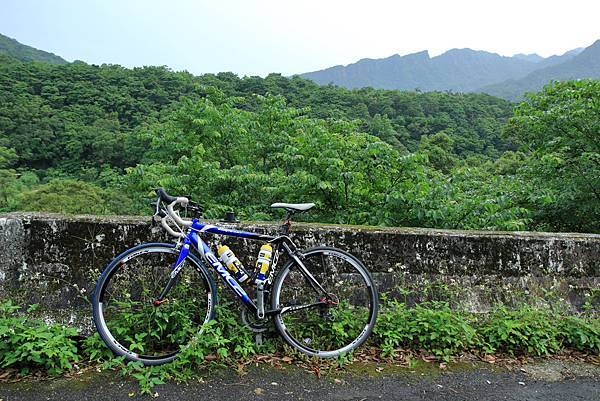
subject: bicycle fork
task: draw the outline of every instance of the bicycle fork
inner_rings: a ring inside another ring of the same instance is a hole
[[[153,306],[159,306],[163,303],[167,301],[167,295],[170,290],[177,281],[177,277],[184,266],[184,262],[187,257],[189,253],[190,247],[190,242],[188,241],[183,243],[183,245],[180,253],[177,260],[173,266],[166,285],[157,298],[153,302]]]

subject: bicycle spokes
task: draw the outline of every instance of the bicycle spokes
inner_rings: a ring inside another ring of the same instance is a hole
[[[206,289],[201,277],[192,269],[180,270],[178,276],[172,277],[172,267],[177,255],[174,249],[173,253],[163,252],[154,252],[140,253],[115,269],[104,287],[101,312],[104,325],[122,352],[129,352],[146,359],[156,359],[167,358],[173,355],[195,335],[206,319],[207,302]]]
[[[304,257],[303,264],[311,274],[307,275],[297,266],[284,272],[281,282],[277,282],[274,290],[282,307],[282,312],[277,321],[290,342],[300,349],[321,355],[336,352],[352,346],[353,342],[360,338],[366,327],[370,327],[375,302],[371,285],[367,281],[368,275],[362,274],[360,266],[341,254],[320,252]],[[313,280],[319,283],[319,287],[314,285]]]

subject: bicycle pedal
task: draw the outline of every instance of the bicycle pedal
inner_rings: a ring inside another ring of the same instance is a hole
[[[168,301],[168,298],[166,298],[162,300],[155,300],[152,302],[154,306],[159,306],[164,303]]]

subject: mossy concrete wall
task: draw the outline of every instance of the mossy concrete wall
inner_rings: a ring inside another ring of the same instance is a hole
[[[448,299],[475,311],[485,311],[498,301],[509,303],[528,295],[553,296],[572,309],[578,309],[597,298],[600,285],[600,235],[552,233],[464,231],[411,228],[358,227],[298,223],[293,226],[293,236],[300,247],[331,245],[347,250],[360,258],[372,272],[380,288],[409,302],[417,302],[424,299]],[[151,228],[149,218],[129,217],[68,216],[36,213],[0,214],[0,299],[10,298],[23,303],[39,303],[46,318],[70,323],[81,327],[88,326],[90,311],[89,300],[97,278],[104,266],[116,255],[127,248],[146,241],[170,241],[160,227]],[[231,246],[246,265],[253,265],[260,243],[223,237],[211,237],[209,242],[221,241]],[[233,226],[240,229],[274,234],[277,228],[275,223],[244,222]]]

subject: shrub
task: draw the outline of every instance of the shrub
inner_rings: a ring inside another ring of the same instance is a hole
[[[476,344],[476,332],[464,314],[450,309],[447,303],[430,303],[419,305],[412,309],[407,309],[405,304],[394,301],[386,303],[382,309],[377,325],[374,331],[374,338],[380,345],[385,356],[394,356],[396,348],[402,345],[414,348],[421,348],[445,359],[458,351],[470,348]]]
[[[55,324],[48,325],[41,320],[33,319],[18,313],[19,307],[14,305],[9,301],[0,303],[0,366],[4,368],[9,367],[21,367],[23,372],[27,372],[30,367],[41,367],[47,370],[49,374],[57,374],[72,367],[72,363],[79,360],[75,338],[77,329],[68,328]],[[28,313],[33,312],[36,306],[29,306]]]
[[[446,360],[451,355],[457,352],[471,347],[476,344],[476,332],[464,314],[450,309],[447,303],[432,303],[429,308],[428,305],[417,305],[414,310],[413,315],[413,320],[411,326],[411,332],[413,336],[413,340],[417,345],[438,356],[443,356]]]
[[[484,351],[489,352],[501,351],[513,354],[521,354],[526,353],[540,355],[546,355],[559,350],[561,346],[560,337],[560,328],[556,323],[557,315],[549,309],[533,307],[526,305],[514,310],[510,310],[503,306],[499,307],[484,319],[479,330],[484,344]]]
[[[397,348],[408,343],[412,338],[410,326],[412,318],[411,312],[404,303],[394,300],[384,303],[379,315],[372,335],[374,340],[378,343],[384,356],[394,356]]]
[[[579,316],[569,316],[564,318],[561,325],[562,329],[563,346],[569,347],[577,350],[595,353],[600,353],[600,319],[596,318],[586,318]]]

